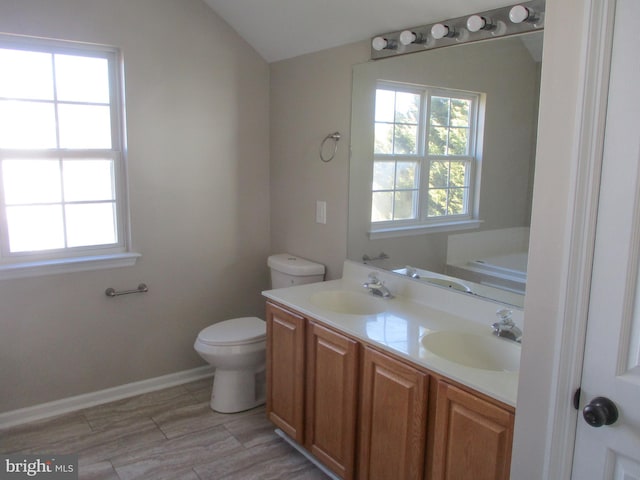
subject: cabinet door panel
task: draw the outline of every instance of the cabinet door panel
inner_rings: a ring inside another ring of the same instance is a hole
[[[379,480],[392,479],[396,480],[423,479],[425,457],[427,396],[428,376],[414,368],[369,348],[365,348],[363,364],[359,474],[360,479]]]
[[[305,361],[304,354],[305,332],[305,319],[292,313],[279,308],[271,304],[267,304],[267,396],[266,407],[268,418],[288,435],[301,444],[304,442],[304,375]]]
[[[308,326],[307,364],[306,448],[328,467],[343,478],[348,479],[353,478],[355,457],[355,437],[357,400],[358,342],[312,322]]]
[[[465,480],[469,478],[476,480],[507,480],[509,476],[514,415],[508,411],[458,388],[441,381],[438,386],[436,413],[435,438],[439,440],[434,445],[433,480]]]

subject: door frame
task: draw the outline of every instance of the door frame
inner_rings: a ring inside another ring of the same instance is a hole
[[[537,165],[534,192],[528,286],[525,307],[525,329],[514,442],[512,478],[540,478],[570,480],[578,414],[572,405],[572,398],[581,381],[594,249],[603,148],[615,7],[615,0],[547,0],[541,90]],[[555,212],[556,206],[544,199],[538,202],[535,195],[550,195],[548,180],[556,162],[562,162],[567,175],[559,192],[567,196],[559,200],[562,208]],[[552,274],[558,282],[551,296],[544,286]],[[568,85],[558,88],[558,77],[566,71]],[[570,97],[565,111],[562,104],[566,95]],[[544,231],[550,222],[552,231]],[[538,357],[548,355],[546,362]],[[537,394],[544,398],[530,399]],[[571,65],[572,57],[579,58]],[[555,155],[558,144],[560,153]]]

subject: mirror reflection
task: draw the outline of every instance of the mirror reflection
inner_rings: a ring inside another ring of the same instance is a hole
[[[348,248],[348,258],[467,294],[474,294],[522,307],[526,283],[526,271],[537,127],[538,101],[542,46],[542,31],[373,61],[354,66],[353,75]]]

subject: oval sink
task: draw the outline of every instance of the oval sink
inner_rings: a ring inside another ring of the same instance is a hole
[[[374,315],[382,312],[386,309],[382,300],[375,298],[368,294],[349,291],[335,290],[337,291],[325,291],[314,293],[310,298],[311,303],[317,306],[337,313],[357,315]]]
[[[472,368],[495,371],[506,371],[515,372],[519,371],[521,347],[517,343],[487,335],[470,334],[456,331],[438,331],[427,335],[422,338],[422,343],[425,348],[436,355],[452,362]]]

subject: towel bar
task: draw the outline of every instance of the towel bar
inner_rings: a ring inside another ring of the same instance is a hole
[[[143,293],[148,292],[148,286],[144,283],[140,283],[136,289],[130,290],[121,291],[117,291],[113,288],[107,288],[105,291],[105,296],[112,297],[136,293]]]

